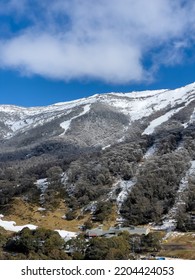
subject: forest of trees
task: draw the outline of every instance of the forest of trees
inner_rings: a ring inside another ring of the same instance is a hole
[[[185,193],[185,204],[180,206],[177,213],[177,229],[184,232],[190,231],[194,231],[195,229],[195,176],[192,176],[189,181],[189,187]]]
[[[101,237],[96,237],[89,240],[88,241],[82,233],[75,238],[68,241],[64,241],[57,232],[42,228],[39,228],[35,230],[29,230],[28,228],[24,228],[21,232],[13,234],[13,236],[6,237],[0,231],[0,259],[4,259],[39,260],[37,259],[47,260],[51,259],[56,260],[117,260],[136,259],[138,254],[157,253],[161,248],[160,241],[160,237],[158,233],[150,233],[145,236],[131,235],[127,232],[124,232],[117,236],[109,238]]]
[[[59,203],[60,199],[64,200],[69,210],[66,214],[68,220],[74,219],[78,216],[76,211],[80,209],[85,210],[91,202],[96,201],[96,209],[93,214],[94,221],[104,222],[112,211],[115,200],[107,201],[107,195],[112,189],[114,183],[118,180],[130,180],[136,177],[136,183],[129,195],[122,205],[120,212],[127,224],[144,224],[150,222],[160,222],[161,218],[173,206],[177,189],[182,178],[189,167],[189,162],[195,158],[195,128],[193,124],[189,125],[187,129],[181,129],[174,120],[169,125],[169,129],[164,132],[160,130],[150,136],[138,134],[136,136],[137,141],[133,138],[114,145],[106,150],[96,149],[76,149],[73,154],[74,147],[65,145],[62,149],[63,144],[59,143],[60,149],[55,143],[48,143],[33,149],[38,151],[39,156],[35,156],[18,160],[17,158],[5,159],[2,154],[0,165],[0,208],[3,212],[8,207],[12,198],[16,196],[25,197],[29,202],[40,203],[40,191],[35,184],[36,180],[42,178],[48,178],[48,187],[44,195],[45,197],[44,206],[49,209],[57,208]],[[186,208],[179,210],[185,218],[191,217],[194,210],[194,184],[192,179],[190,185]],[[152,146],[156,146],[157,152],[150,159],[144,160],[143,157],[147,150]],[[178,219],[178,229],[182,229],[181,223],[181,219]],[[62,181],[62,174],[66,174],[66,180]],[[49,150],[50,156],[45,154],[45,150]],[[120,190],[116,189],[116,195]],[[178,148],[182,144],[182,148]]]
[[[124,203],[122,208],[121,213],[127,220],[130,224],[145,224],[152,221],[159,222],[162,217],[162,215],[167,213],[169,209],[173,206],[175,199],[176,192],[179,186],[179,184],[186,171],[189,167],[189,161],[188,154],[184,153],[173,152],[173,153],[160,156],[153,157],[153,159],[149,160],[144,164],[137,177],[137,181],[136,185],[133,189]]]

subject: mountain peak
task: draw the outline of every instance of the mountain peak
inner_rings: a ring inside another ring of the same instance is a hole
[[[26,108],[12,105],[0,105],[1,121],[2,121],[1,128],[2,129],[1,138],[9,138],[19,133],[24,133],[36,128],[46,126],[52,123],[56,122],[56,131],[55,137],[69,134],[72,128],[73,129],[72,125],[78,123],[82,118],[83,126],[85,122],[89,122],[92,129],[92,124],[91,122],[98,110],[99,114],[98,118],[102,118],[103,114],[105,114],[107,109],[107,114],[114,114],[117,116],[113,117],[113,122],[115,117],[119,118],[119,115],[126,120],[125,124],[119,126],[125,131],[130,128],[134,121],[140,121],[144,118],[153,118],[153,114],[158,114],[162,117],[162,121],[167,121],[175,114],[191,103],[194,100],[195,82],[184,87],[172,90],[164,89],[159,90],[135,91],[127,93],[114,93],[96,94],[89,97],[83,98],[76,100],[57,103],[47,106]],[[105,125],[109,116],[105,116]],[[163,118],[163,112],[168,114]],[[87,116],[90,116],[90,120],[87,120]],[[160,125],[163,122],[155,122]],[[62,128],[65,128],[63,133]],[[49,137],[50,133],[47,134]]]

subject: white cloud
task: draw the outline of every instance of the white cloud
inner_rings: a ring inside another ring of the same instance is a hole
[[[22,18],[28,16],[31,20],[31,25],[7,39],[1,37],[0,44],[0,67],[13,68],[27,75],[35,74],[51,78],[64,80],[86,78],[100,79],[107,82],[118,83],[136,82],[148,79],[154,68],[154,64],[147,73],[143,64],[143,57],[150,56],[151,61],[158,66],[162,64],[173,64],[181,62],[181,51],[188,47],[195,34],[194,6],[193,1],[170,0],[152,0],[148,1],[142,0],[83,0],[51,1],[46,0],[40,1],[33,1],[35,5],[31,6],[30,1],[22,0],[23,5],[18,5],[19,1],[11,0],[5,12],[11,14],[15,11],[18,17]],[[153,55],[152,50],[157,47],[160,53]],[[0,5],[0,13],[3,9]]]
[[[43,34],[36,36],[32,36],[32,34],[26,34],[4,43],[0,47],[0,51],[3,50],[3,57],[1,57],[1,65],[9,65],[14,68],[20,67],[27,73],[40,74],[47,77],[67,80],[72,78],[89,77],[97,78],[115,82],[115,80],[122,82],[129,80],[129,74],[135,80],[142,78],[142,68],[140,67],[139,58],[140,54],[137,49],[130,46],[123,45],[122,43],[113,41],[106,44],[100,40],[98,43],[91,44],[75,42],[73,43],[60,38]]]

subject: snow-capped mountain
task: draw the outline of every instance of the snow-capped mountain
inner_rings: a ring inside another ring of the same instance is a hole
[[[5,143],[17,139],[17,145],[20,146],[20,142],[27,145],[36,142],[52,139],[63,141],[73,141],[82,146],[100,146],[104,147],[125,139],[135,128],[139,129],[142,134],[151,134],[164,123],[168,121],[183,110],[189,109],[184,119],[180,121],[180,124],[186,127],[194,118],[195,86],[195,83],[173,90],[159,90],[125,93],[112,93],[96,95],[78,100],[50,105],[51,106],[28,108],[6,105],[0,105],[0,129],[0,138]]]
[[[43,107],[26,108],[8,105],[0,105],[0,206],[5,205],[14,197],[18,196],[25,200],[36,201],[42,209],[48,209],[52,203],[58,205],[59,194],[67,209],[63,216],[75,219],[74,213],[90,213],[98,220],[102,220],[114,205],[116,220],[127,221],[131,224],[142,224],[161,221],[164,225],[172,219],[171,226],[176,225],[177,214],[181,207],[184,214],[190,217],[194,204],[190,199],[191,193],[195,192],[194,188],[195,134],[195,83],[173,90],[166,89],[140,92],[96,94],[90,97],[68,102],[63,102]],[[60,180],[56,179],[56,174],[60,175]]]

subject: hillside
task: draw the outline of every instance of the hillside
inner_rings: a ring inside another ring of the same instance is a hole
[[[162,90],[126,93],[111,93],[93,96],[69,102],[59,103],[44,107],[25,108],[9,105],[0,105],[0,214],[4,214],[4,219],[26,224],[31,222],[39,226],[44,219],[43,225],[52,229],[74,230],[84,223],[94,226],[101,222],[107,225],[112,225],[119,221],[126,225],[145,225],[150,224],[155,229],[190,231],[195,230],[195,120],[195,82],[185,87],[173,90]],[[45,212],[42,218],[39,209]],[[51,219],[55,220],[48,224]]]

